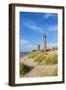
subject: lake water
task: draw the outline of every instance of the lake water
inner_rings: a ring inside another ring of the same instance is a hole
[[[20,52],[20,57],[23,57],[29,54],[31,52]]]

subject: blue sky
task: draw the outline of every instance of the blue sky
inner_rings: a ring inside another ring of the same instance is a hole
[[[43,38],[44,32],[46,33],[47,39],[47,48],[51,48],[57,46],[58,40],[57,41],[58,37],[58,15],[55,13],[42,13],[28,12],[20,12],[20,52],[23,52],[21,51],[25,52],[29,52],[33,50],[33,49],[37,49],[37,45],[40,44],[41,49],[43,49],[43,40],[44,42]]]

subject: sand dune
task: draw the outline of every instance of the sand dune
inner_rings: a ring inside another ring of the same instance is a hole
[[[44,55],[42,54],[44,53],[39,53],[36,57],[32,58],[28,58],[28,56],[27,56],[23,58],[21,58],[20,63],[22,63],[30,67],[33,67],[32,70],[30,70],[27,74],[23,75],[19,75],[22,77],[36,77],[49,76],[56,76],[56,73],[58,73],[58,64],[57,63],[55,64],[51,64],[47,63],[49,64],[43,64],[45,63],[39,64],[41,63],[40,61],[38,65],[38,62],[35,61],[36,58],[40,56],[40,54]],[[48,52],[48,55],[47,54],[45,60],[43,61],[47,62],[46,61],[48,57],[48,56],[49,55],[52,60],[54,60],[53,55],[56,54],[57,54],[57,50],[53,51]],[[39,61],[39,60],[38,59],[38,61]]]

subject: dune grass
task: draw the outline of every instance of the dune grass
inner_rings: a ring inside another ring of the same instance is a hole
[[[33,60],[34,63],[38,63],[35,65],[39,66],[42,65],[40,66],[45,65],[46,65],[50,67],[51,66],[57,64],[58,64],[58,55],[56,51],[50,52],[51,51],[47,52],[43,52],[39,51],[40,52],[37,51],[35,52],[33,52],[29,54],[26,60],[30,60],[28,61]],[[25,64],[23,61],[21,64],[20,62],[20,76],[24,77],[27,73],[28,73],[34,68],[36,67],[32,66],[29,66],[29,64]],[[51,71],[50,69],[50,71],[51,73],[47,72],[45,74],[45,72],[40,75],[43,76],[43,75],[46,76],[57,76],[58,74],[58,68],[56,67],[55,66],[52,72]]]
[[[35,59],[33,60],[39,64],[44,64],[48,65],[57,64],[58,62],[58,55],[56,53],[52,54],[51,54],[47,52],[33,52],[29,54],[28,58],[31,59],[29,58]]]
[[[59,63],[58,62],[58,56],[54,54],[52,55],[48,55],[47,59],[45,60],[45,64],[51,65]]]
[[[35,63],[36,61],[39,65],[40,64],[46,59],[46,55],[41,54],[35,59]]]
[[[40,53],[38,52],[33,52],[29,54],[28,58],[34,58]]]
[[[52,54],[54,55],[50,54],[42,54],[44,53],[40,54],[37,58],[36,57],[34,61],[38,63],[39,64],[51,65],[59,63],[58,62],[58,58],[57,54]]]
[[[33,68],[22,63],[20,63],[20,75],[22,75],[22,76],[28,73],[28,72]]]
[[[57,67],[53,73],[53,76],[57,76],[58,74],[58,69]]]

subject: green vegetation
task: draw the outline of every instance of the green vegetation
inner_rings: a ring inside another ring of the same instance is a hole
[[[33,68],[22,63],[20,63],[20,75],[24,75],[28,73],[28,72]]]
[[[36,74],[36,76],[40,76],[38,75],[43,76],[57,76],[58,74],[58,66],[57,68],[58,61],[58,57],[57,50],[53,51],[55,50],[52,50],[44,52],[40,51],[33,51],[33,52],[28,54],[27,58],[24,58],[22,62],[20,62],[20,77],[24,77],[28,72],[28,75],[29,77],[31,72],[32,74],[31,73],[32,76]],[[35,70],[36,70],[36,66],[38,68],[37,71],[38,69],[37,74]],[[41,67],[43,70],[44,71],[41,71]],[[34,69],[34,71],[31,70]]]
[[[34,60],[39,64],[40,64],[46,59],[46,55],[41,54]]]
[[[25,77],[26,74],[28,74],[28,76],[34,76],[32,75],[39,76],[57,76],[58,74],[58,66],[57,68],[58,61],[58,57],[57,50],[52,50],[44,52],[42,51],[33,51],[31,54],[30,52],[26,58],[23,58],[22,62],[20,62],[20,77]],[[41,72],[41,67],[43,69]],[[38,70],[37,72],[36,74],[36,70]],[[39,69],[36,69],[37,68]],[[32,70],[33,69],[35,70]],[[33,74],[30,74],[31,73]]]
[[[58,74],[58,69],[56,68],[53,74],[53,76],[57,76]]]
[[[54,54],[52,55],[48,55],[45,61],[45,64],[51,65],[59,63],[58,62],[58,56]]]
[[[38,52],[31,52],[33,53],[29,54],[28,58],[34,58],[40,53]]]
[[[29,58],[35,59],[33,60],[39,64],[43,64],[50,65],[57,64],[58,62],[58,57],[57,53],[53,53],[49,52],[51,53],[45,52],[38,51],[40,52],[37,51],[35,52],[31,52],[33,53],[29,54],[28,58],[31,59]]]

